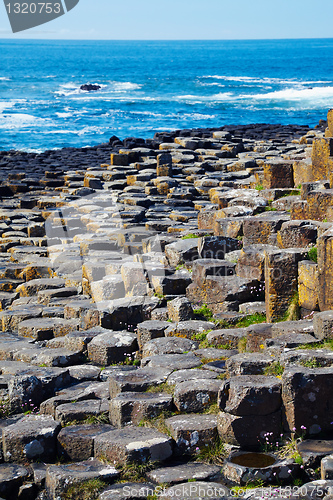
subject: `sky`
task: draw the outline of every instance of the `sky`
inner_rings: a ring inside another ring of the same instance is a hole
[[[333,12],[333,0],[327,0],[158,0],[80,0],[76,7],[61,17],[41,26],[15,34],[11,32],[4,3],[0,0],[0,38],[19,39],[80,39],[135,40],[238,39],[318,38],[333,38],[332,16]]]

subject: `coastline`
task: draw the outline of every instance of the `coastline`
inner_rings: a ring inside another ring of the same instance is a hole
[[[2,386],[1,418],[3,450],[0,483],[5,498],[18,497],[19,488],[30,488],[36,498],[77,498],[82,492],[99,499],[147,496],[143,489],[158,496],[162,483],[164,498],[212,498],[211,491],[219,498],[241,495],[234,485],[247,487],[249,479],[261,478],[260,496],[271,495],[274,483],[282,493],[298,481],[296,489],[321,477],[312,467],[329,467],[332,444],[325,444],[312,461],[307,458],[308,448],[289,451],[288,442],[300,435],[318,443],[333,437],[331,400],[332,356],[332,295],[321,286],[320,278],[333,283],[332,267],[326,250],[332,245],[333,197],[327,177],[333,157],[325,156],[333,139],[333,113],[329,112],[328,122],[322,120],[317,128],[260,124],[157,133],[153,139],[129,138],[90,148],[68,148],[36,154],[12,151],[0,153],[1,194],[0,255],[0,349]],[[262,448],[269,452],[270,465],[235,466],[231,459],[237,451],[262,455]]]

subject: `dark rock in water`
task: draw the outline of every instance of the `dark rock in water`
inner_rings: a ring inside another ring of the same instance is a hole
[[[124,147],[130,149],[138,147],[145,146],[145,139],[141,138],[129,137],[130,138],[125,138],[123,141]]]
[[[83,84],[85,85],[81,85],[80,89],[86,91],[96,91],[100,89],[101,89],[101,87],[100,85],[92,84]]]

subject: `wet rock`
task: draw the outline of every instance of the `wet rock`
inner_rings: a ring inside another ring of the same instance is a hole
[[[102,88],[101,87],[101,86],[97,84],[84,84],[80,86],[80,89],[84,91],[96,91]]]

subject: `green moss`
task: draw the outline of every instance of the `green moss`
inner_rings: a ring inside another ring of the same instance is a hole
[[[203,237],[211,236],[211,234],[207,233],[196,233],[198,234],[192,233],[190,233],[182,237],[182,240],[192,239],[196,238]]]
[[[278,362],[273,362],[268,366],[264,369],[264,375],[271,376],[282,376],[282,375],[284,371],[284,367],[277,361]]]
[[[150,461],[144,464],[134,463],[124,465],[120,470],[120,475],[119,482],[146,482],[146,474],[152,470],[156,467],[156,463]]]
[[[300,194],[300,190],[299,189],[295,189],[291,191],[287,193],[286,193],[280,197],[283,198],[281,197],[295,196]]]
[[[206,408],[205,409],[203,413],[206,414],[218,414],[219,412],[219,408],[217,404],[218,403],[212,403]]]
[[[317,247],[315,246],[311,248],[310,248],[308,252],[308,259],[316,263],[317,263],[318,259],[317,252]]]
[[[151,393],[167,393],[172,394],[174,393],[175,385],[170,385],[165,382],[159,385],[149,387],[146,391],[146,392]]]
[[[255,186],[255,189],[258,191],[260,191],[264,189],[263,187],[263,184],[259,183]]]
[[[277,209],[273,207],[269,206],[266,206],[265,209],[266,212],[275,211],[277,211]]]
[[[213,319],[213,313],[206,303],[204,305],[197,309],[196,309],[193,311],[196,316],[203,317],[208,321],[212,321]]]
[[[248,337],[244,336],[238,342],[237,348],[240,353],[242,353],[246,352],[247,344],[247,338]]]
[[[156,417],[151,419],[145,418],[140,421],[139,426],[140,427],[156,428],[158,431],[171,437],[171,433],[169,429],[166,424],[166,419],[178,414],[178,413],[173,412],[169,411],[162,411],[161,414]]]
[[[77,483],[69,487],[67,491],[63,493],[62,498],[64,500],[88,500],[97,499],[101,491],[102,491],[106,488],[106,484],[101,480],[96,478],[82,483]]]
[[[287,311],[275,322],[296,321],[300,319],[299,295],[298,292],[295,292],[290,302]]]
[[[258,324],[267,322],[266,321],[266,315],[262,313],[254,313],[256,314],[249,315],[237,322],[236,327],[239,328],[243,327],[247,327],[253,324]]]
[[[305,367],[312,368],[318,368],[322,367],[322,364],[318,362],[318,360],[314,358],[311,358],[307,360],[302,360],[298,363],[301,365]]]
[[[307,350],[320,349],[333,350],[333,339],[326,339],[326,340],[309,344],[303,344],[298,346],[297,349],[303,349]]]

